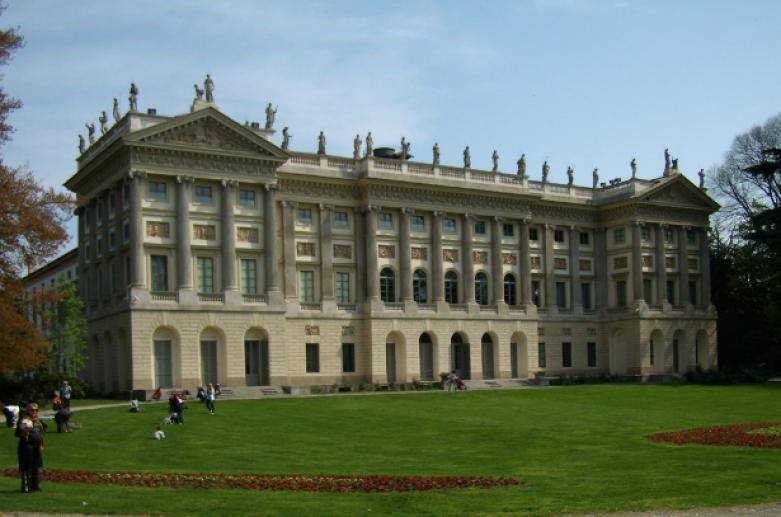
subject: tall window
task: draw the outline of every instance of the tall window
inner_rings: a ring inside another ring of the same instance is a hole
[[[694,231],[690,230],[686,230],[686,234],[687,242],[688,246],[692,246],[692,247],[696,246],[697,243],[696,234]]]
[[[446,216],[443,220],[443,233],[453,234],[457,232],[457,227],[455,219]]]
[[[297,213],[297,224],[304,226],[308,226],[312,224],[312,208],[298,208]]]
[[[676,298],[675,297],[675,280],[666,280],[666,290],[667,300],[670,304],[675,305]]]
[[[391,268],[385,267],[380,273],[380,297],[382,302],[395,302],[395,274]]]
[[[302,303],[314,303],[314,271],[299,271],[299,295]]]
[[[317,373],[320,371],[319,364],[319,343],[306,343],[306,373]]]
[[[257,294],[257,264],[255,259],[241,259],[240,263],[241,265],[241,289],[243,294],[252,295]]]
[[[616,244],[620,244],[625,242],[625,232],[624,228],[617,228],[619,229],[614,229],[613,233],[614,237],[614,243]]]
[[[582,305],[584,309],[588,310],[592,309],[591,283],[587,282],[583,282],[581,285],[581,289]]]
[[[651,241],[651,232],[649,227],[647,226],[642,226],[641,229],[641,240],[646,242]]]
[[[167,184],[163,182],[159,181],[148,181],[148,194],[150,199],[162,201],[166,200],[167,196]]]
[[[649,362],[651,366],[653,366],[655,362],[654,351],[654,342],[652,338],[649,343]]]
[[[535,280],[531,282],[532,296],[532,301],[537,307],[541,307],[541,291],[540,282]]]
[[[514,224],[510,223],[504,223],[503,226],[503,236],[506,237],[513,237],[514,235]]]
[[[626,307],[627,303],[626,281],[616,281],[616,303],[617,307]]]
[[[478,235],[482,235],[486,233],[486,225],[484,221],[476,221],[473,226],[474,230],[474,233]]]
[[[212,187],[203,185],[195,185],[195,201],[199,203],[212,203],[213,199],[213,194]]]
[[[688,282],[689,298],[691,305],[697,305],[697,282],[693,280]]]
[[[532,227],[530,228],[529,229],[529,240],[532,241],[538,241],[539,237],[537,228]]]
[[[448,271],[445,275],[445,280],[444,284],[445,292],[445,301],[449,304],[458,304],[458,280],[457,273],[453,271]]]
[[[196,280],[198,292],[203,293],[214,293],[213,261],[213,258],[209,257],[197,257],[196,262]]]
[[[419,269],[413,273],[413,298],[416,303],[428,303],[427,290],[427,276],[425,270]]]
[[[168,291],[168,281],[167,260],[167,256],[163,255],[151,255],[151,265],[152,287],[152,291],[161,292]]]
[[[507,273],[504,277],[504,300],[506,304],[512,305],[516,305],[516,286],[515,277],[511,274]]]
[[[664,231],[664,241],[667,243],[673,243],[674,241],[674,235],[673,230],[669,228],[665,228]]]
[[[425,221],[424,216],[420,215],[411,215],[411,225],[412,231],[420,232],[425,231]]]
[[[554,230],[554,242],[559,243],[563,243],[565,242],[564,231],[562,230]]]
[[[239,205],[243,207],[250,208],[255,208],[256,204],[256,192],[253,190],[244,189],[240,189],[239,194]]]
[[[337,271],[335,276],[336,298],[338,304],[348,304],[350,301],[350,276],[349,272]]]
[[[349,217],[347,212],[343,211],[334,211],[334,226],[336,227],[345,228],[349,226]]]
[[[562,342],[562,367],[572,367],[572,346],[570,342]]]
[[[486,274],[483,272],[478,272],[475,276],[475,299],[477,304],[482,305],[488,305],[488,280]]]
[[[597,348],[595,342],[587,342],[587,367],[597,367]]]
[[[555,286],[556,288],[556,304],[558,308],[567,308],[566,283],[564,282],[556,282]]]
[[[648,303],[650,303],[652,298],[651,299],[652,284],[651,279],[643,279],[643,299]]]
[[[581,247],[582,246],[589,246],[590,242],[590,233],[584,231],[579,234],[579,239]]]
[[[351,373],[355,372],[355,345],[352,343],[342,343],[342,371],[345,373]]]
[[[538,367],[542,368],[546,368],[546,347],[544,342],[540,342],[538,345]]]
[[[386,212],[380,212],[378,215],[378,226],[380,229],[389,230],[393,229],[393,214]]]

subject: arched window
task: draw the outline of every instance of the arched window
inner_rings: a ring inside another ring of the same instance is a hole
[[[516,305],[516,284],[515,277],[509,273],[504,276],[504,301],[509,305]]]
[[[380,297],[382,302],[395,302],[395,274],[391,268],[385,267],[380,273]]]
[[[458,277],[456,272],[452,271],[448,271],[445,275],[445,301],[450,304],[458,304]]]
[[[425,270],[419,269],[413,273],[413,298],[416,303],[428,303],[427,288],[427,276]]]
[[[478,272],[475,276],[475,300],[477,304],[482,305],[488,305],[488,282],[487,275],[483,272]]]

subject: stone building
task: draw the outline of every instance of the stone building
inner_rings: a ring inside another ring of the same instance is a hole
[[[330,155],[309,153],[285,150],[273,143],[274,129],[233,121],[210,103],[197,100],[190,114],[168,117],[131,111],[80,155],[77,171],[65,185],[86,201],[79,209],[79,277],[90,328],[88,380],[100,392],[149,391],[159,386],[191,389],[209,382],[235,387],[379,384],[434,380],[454,368],[466,379],[525,378],[543,372],[547,375],[637,375],[680,374],[694,367],[716,367],[716,314],[711,304],[706,233],[709,215],[719,206],[675,169],[669,167],[655,180],[633,179],[591,187],[535,181],[519,175],[372,156],[357,159]]]

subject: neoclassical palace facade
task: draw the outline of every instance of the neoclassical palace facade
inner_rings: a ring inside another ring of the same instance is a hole
[[[79,195],[79,282],[90,326],[88,379],[98,392],[148,392],[160,386],[191,389],[211,381],[227,386],[294,386],[427,381],[455,368],[466,379],[526,378],[536,375],[660,375],[716,366],[716,321],[711,303],[706,228],[716,203],[675,169],[666,168],[660,177],[649,180],[634,178],[592,188],[531,180],[524,176],[371,156],[350,158],[285,150],[273,143],[274,130],[235,122],[208,103],[196,102],[192,113],[173,117],[130,111],[86,149],[66,186]]]

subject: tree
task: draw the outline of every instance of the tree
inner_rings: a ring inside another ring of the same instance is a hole
[[[37,329],[26,317],[29,308],[20,277],[24,266],[30,267],[41,263],[54,254],[67,238],[64,222],[71,217],[73,204],[70,196],[40,185],[28,169],[8,167],[0,156],[0,327],[4,332],[0,345],[0,374],[31,371],[45,362],[47,346]],[[20,101],[7,95],[0,85],[0,145],[11,138],[12,128],[7,119],[10,113],[22,106]],[[14,29],[0,30],[0,66],[7,64],[14,51],[22,47],[23,39]],[[3,8],[0,4],[0,14]]]
[[[44,314],[47,340],[50,346],[49,359],[49,370],[68,378],[73,378],[77,376],[85,365],[84,351],[86,346],[87,330],[87,323],[83,316],[83,304],[77,293],[74,283],[67,280],[61,275],[55,290],[56,300],[50,304]]]

